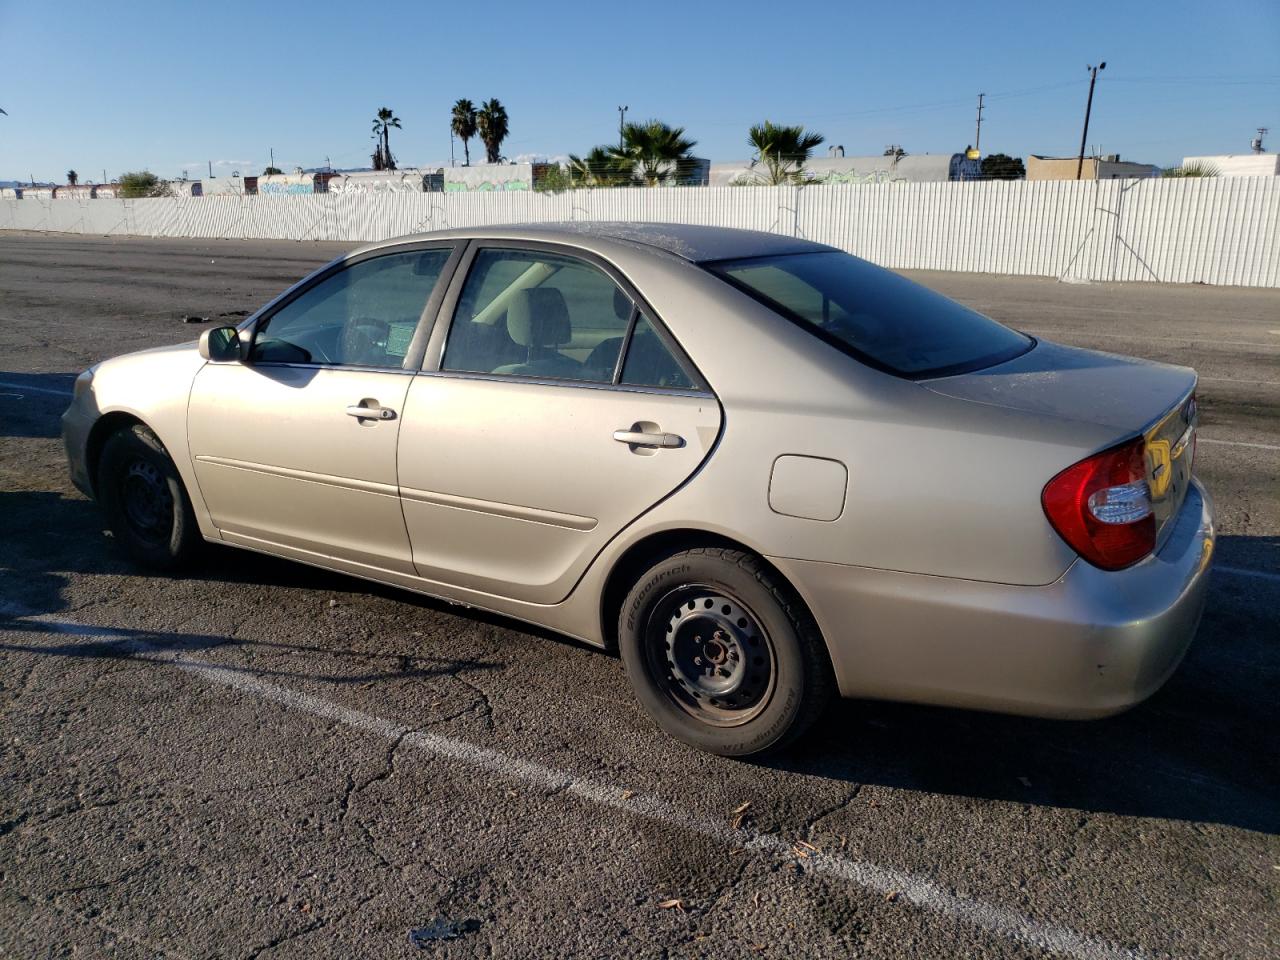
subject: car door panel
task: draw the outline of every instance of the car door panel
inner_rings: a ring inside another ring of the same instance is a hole
[[[197,479],[215,525],[223,532],[335,556],[404,573],[414,572],[396,484],[396,445],[406,393],[412,377],[405,373],[339,368],[207,364],[195,378],[188,415],[190,445]],[[347,413],[347,407],[370,401],[397,412],[393,419],[359,419]]]
[[[712,448],[719,433],[721,411],[712,395],[559,384],[443,374],[423,374],[415,377],[407,395],[399,449],[399,477],[404,513],[418,575],[431,580],[530,602],[551,604],[564,599],[600,549],[626,525],[689,479]],[[663,432],[681,438],[680,447],[640,448],[614,439],[615,431]]]
[[[209,363],[195,377],[188,410],[188,431],[193,469],[215,525],[226,539],[247,539],[261,548],[286,547],[409,575],[414,569],[397,488],[396,455],[404,401],[417,363],[460,249],[450,244],[409,244],[356,256],[325,268],[243,331],[245,361]]]

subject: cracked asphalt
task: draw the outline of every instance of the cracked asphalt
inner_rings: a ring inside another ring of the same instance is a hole
[[[182,580],[139,573],[115,551],[94,506],[69,486],[57,426],[74,375],[99,358],[196,336],[179,318],[247,312],[344,247],[283,242],[171,241],[0,234],[0,956],[157,958],[548,957],[1268,957],[1280,952],[1280,757],[1275,693],[1280,670],[1280,291],[1144,285],[1067,285],[1040,279],[920,273],[916,278],[1019,328],[1066,342],[1197,366],[1203,419],[1197,470],[1217,500],[1222,538],[1207,611],[1191,654],[1163,691],[1125,716],[1091,723],[1049,722],[881,703],[838,703],[817,733],[788,756],[758,765],[699,755],[663,737],[637,708],[616,659],[559,637],[364,582],[218,546]]]

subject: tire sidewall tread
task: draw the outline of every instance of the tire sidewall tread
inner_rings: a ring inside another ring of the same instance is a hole
[[[619,652],[630,681],[642,706],[666,733],[699,749],[725,756],[740,757],[757,756],[781,750],[803,735],[827,706],[835,683],[826,650],[815,621],[789,586],[752,554],[731,548],[695,547],[657,559],[638,579],[622,603],[618,624]],[[774,694],[762,714],[737,727],[719,727],[699,722],[670,701],[651,675],[646,660],[644,629],[654,603],[677,587],[692,581],[722,588],[748,606],[771,636],[776,660]]]
[[[134,424],[117,431],[106,439],[98,465],[96,489],[99,501],[116,541],[135,562],[158,571],[174,571],[182,568],[192,559],[200,540],[193,509],[178,471],[166,449],[153,431],[141,424]],[[131,459],[140,455],[154,463],[165,479],[173,504],[173,520],[168,542],[161,544],[148,543],[134,534],[127,520],[115,478]]]

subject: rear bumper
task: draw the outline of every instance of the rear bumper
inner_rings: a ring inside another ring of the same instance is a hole
[[[1193,482],[1173,529],[1157,554],[1122,572],[1105,572],[1079,560],[1055,583],[1041,587],[1016,586],[907,574],[815,562],[770,558],[803,594],[824,632],[842,695],[921,702],[1059,718],[1092,718],[1121,712],[1152,695],[1175,670],[1193,639],[1203,608],[1215,538],[1212,502],[1198,482]]]

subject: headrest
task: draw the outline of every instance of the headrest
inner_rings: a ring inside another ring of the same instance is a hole
[[[520,346],[538,348],[558,346],[569,342],[572,334],[566,303],[560,291],[553,288],[532,288],[515,291],[507,307],[507,330],[512,340]]]
[[[613,293],[613,309],[618,319],[625,321],[629,320],[633,304],[629,297],[620,289],[615,287]]]

